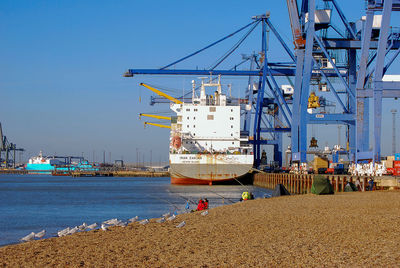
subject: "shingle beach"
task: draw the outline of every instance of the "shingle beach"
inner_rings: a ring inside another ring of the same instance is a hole
[[[180,215],[172,222],[157,223],[154,218],[147,224],[132,223],[125,227],[113,227],[108,231],[97,230],[79,233],[65,237],[48,239],[0,247],[0,266],[5,267],[286,267],[290,266],[303,267],[332,267],[367,266],[395,267],[400,265],[400,191],[371,192],[343,193],[325,196],[303,195],[253,200],[211,209],[208,215],[203,216],[198,212]],[[175,228],[183,220],[187,223],[183,228]]]

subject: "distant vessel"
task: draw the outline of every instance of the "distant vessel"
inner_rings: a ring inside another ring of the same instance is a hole
[[[218,81],[214,83],[211,78],[207,84],[202,78],[200,96],[196,96],[195,91],[195,84],[192,80],[193,86],[192,103],[172,103],[171,108],[177,115],[171,119],[170,150],[170,172],[172,184],[212,184],[216,182],[233,180],[248,173],[253,165],[253,156],[251,147],[248,142],[248,135],[241,135],[240,108],[239,100],[235,102],[223,93],[219,76]],[[207,95],[206,88],[212,88],[216,89],[213,95]]]
[[[63,164],[60,160],[53,158],[44,157],[41,150],[39,154],[40,155],[31,157],[28,162],[25,169],[32,172],[32,173],[49,174],[54,170],[56,165],[60,165]]]
[[[31,157],[28,162],[25,169],[31,173],[44,174],[51,174],[55,171],[61,171],[66,172],[76,170],[76,169],[96,171],[100,169],[92,166],[87,160],[82,160],[77,163],[66,163],[60,160],[55,157],[49,157],[43,156],[42,151],[40,151],[39,155]]]

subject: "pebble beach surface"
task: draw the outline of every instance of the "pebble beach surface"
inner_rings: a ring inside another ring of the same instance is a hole
[[[394,267],[400,265],[400,191],[372,192],[342,193],[324,196],[304,195],[252,200],[210,209],[208,214],[204,216],[199,212],[179,215],[175,220],[158,223],[154,218],[147,224],[132,223],[125,227],[112,227],[107,231],[97,230],[77,233],[66,237],[48,239],[0,247],[0,266],[5,267],[174,267],[242,267],[301,266],[305,267],[338,266],[344,267],[355,266],[375,266]],[[182,220],[186,223],[182,228],[175,228]]]

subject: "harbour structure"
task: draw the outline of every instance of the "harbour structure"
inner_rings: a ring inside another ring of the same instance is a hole
[[[16,166],[16,152],[22,152],[25,150],[22,148],[18,148],[16,144],[11,142],[7,139],[7,136],[3,135],[3,132],[1,122],[0,124],[0,168],[15,168]]]
[[[124,76],[129,77],[140,74],[188,75],[196,76],[205,75],[241,76],[249,78],[247,100],[251,107],[250,111],[244,111],[245,119],[243,130],[249,130],[252,137],[254,156],[254,167],[260,167],[262,146],[271,144],[274,148],[274,159],[282,165],[282,133],[290,133],[291,141],[291,160],[300,163],[307,163],[307,126],[332,124],[345,126],[346,134],[346,146],[344,150],[351,162],[372,161],[378,164],[381,160],[381,144],[382,98],[400,98],[400,81],[385,79],[385,74],[400,53],[400,33],[390,25],[391,14],[400,10],[400,0],[367,0],[365,10],[365,16],[356,22],[349,22],[336,0],[301,0],[299,5],[297,0],[286,0],[290,21],[294,48],[284,42],[276,27],[272,23],[269,13],[252,17],[253,21],[234,32],[199,50],[159,69],[129,69]],[[245,30],[249,29],[235,46],[231,49],[211,67],[203,70],[195,69],[176,69],[177,64]],[[249,69],[239,70],[236,65],[229,69],[222,70],[217,68],[243,41],[257,26],[261,24],[261,48],[258,54],[246,58],[251,63]],[[271,31],[280,44],[284,53],[288,57],[287,61],[273,62],[269,60],[272,52],[268,50],[268,40],[267,36]],[[328,112],[322,107],[326,104],[318,95],[330,95],[339,111]],[[277,78],[282,76],[295,79],[288,88],[278,83]],[[370,127],[369,116],[372,112],[373,122],[373,138],[371,151],[369,132]],[[290,97],[284,95],[287,88],[291,92]],[[373,112],[370,108],[370,100],[373,101]],[[253,78],[258,78],[258,82],[253,83]],[[322,4],[322,8],[317,8],[317,4]]]

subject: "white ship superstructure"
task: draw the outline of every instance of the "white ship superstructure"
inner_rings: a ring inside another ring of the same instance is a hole
[[[171,104],[171,108],[176,114],[171,123],[170,167],[171,182],[175,184],[211,184],[216,181],[231,180],[246,174],[251,168],[253,164],[253,157],[251,148],[248,144],[248,136],[241,137],[240,124],[240,105],[237,100],[234,104],[222,91],[222,90],[219,76],[217,82],[202,80],[200,92],[200,96],[196,96],[195,91],[195,85],[193,80],[193,88],[192,103],[184,103],[180,104],[176,103]],[[207,94],[206,89],[212,88],[214,94]]]

